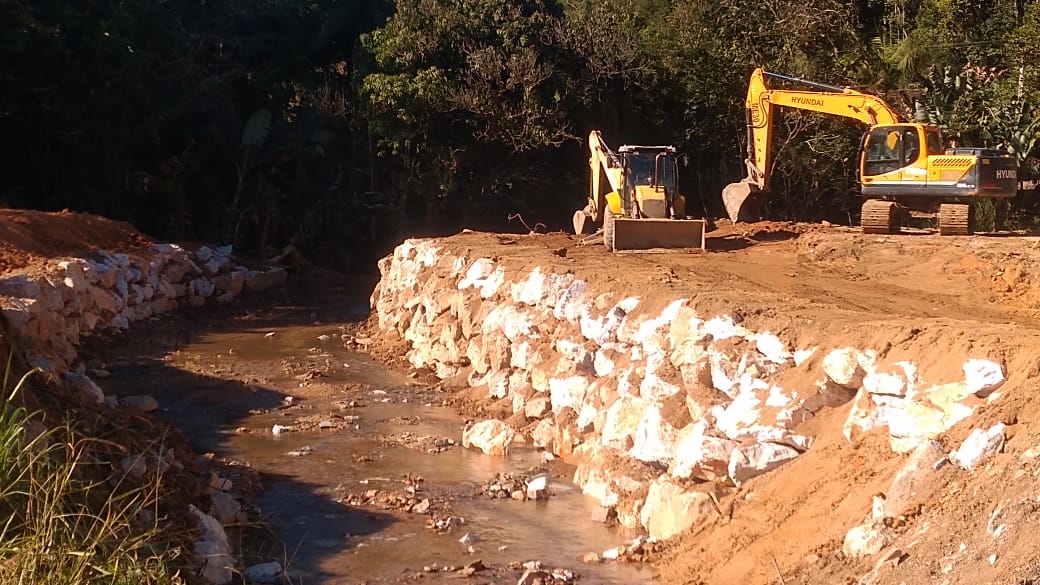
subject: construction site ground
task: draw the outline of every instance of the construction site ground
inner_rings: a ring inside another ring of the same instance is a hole
[[[566,234],[512,234],[464,233],[443,239],[444,245],[513,266],[573,273],[604,290],[637,291],[647,304],[685,297],[704,315],[738,315],[750,330],[771,330],[796,348],[853,346],[906,356],[934,374],[947,368],[952,380],[959,375],[965,356],[988,357],[1004,362],[1008,379],[1001,398],[940,439],[955,447],[973,426],[985,427],[999,421],[1009,425],[1007,448],[985,468],[970,475],[950,468],[935,476],[934,493],[915,515],[901,520],[895,530],[914,541],[881,575],[881,583],[1040,583],[1040,559],[1028,527],[1040,514],[1040,504],[1016,510],[1021,532],[1003,539],[996,553],[986,523],[1005,502],[1037,501],[1037,462],[1021,456],[1040,441],[1040,284],[1035,262],[1040,255],[1040,238],[1024,234],[982,234],[966,237],[943,237],[927,231],[885,236],[864,235],[856,228],[829,225],[764,222],[736,225],[722,222],[708,234],[708,251],[612,254],[597,245],[579,245],[579,237]],[[725,517],[707,532],[675,539],[654,562],[662,583],[830,584],[852,582],[871,570],[878,559],[848,561],[839,552],[846,531],[869,515],[872,495],[884,491],[904,459],[891,451],[881,432],[847,444],[840,433],[848,406],[814,417],[803,430],[820,438],[809,452],[781,469],[749,482],[724,503]],[[41,273],[54,259],[100,247],[110,251],[130,251],[149,240],[129,226],[88,215],[0,210],[0,276],[18,272]],[[198,320],[186,320],[180,327],[205,326]],[[791,379],[785,385],[811,384],[815,381]]]

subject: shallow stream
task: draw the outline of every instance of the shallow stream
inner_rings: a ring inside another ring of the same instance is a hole
[[[406,375],[388,369],[366,355],[343,348],[339,324],[358,312],[358,306],[316,308],[285,307],[260,322],[211,323],[208,331],[190,335],[191,341],[156,361],[126,359],[114,366],[110,386],[126,394],[147,380],[149,391],[163,405],[159,414],[179,427],[202,449],[248,463],[261,473],[265,487],[255,502],[274,529],[285,550],[271,553],[272,559],[286,562],[296,582],[330,584],[400,580],[423,572],[424,567],[464,566],[478,559],[490,566],[538,559],[547,566],[571,569],[581,575],[579,583],[640,583],[652,580],[649,569],[630,564],[582,564],[583,554],[608,550],[629,541],[635,534],[590,520],[596,504],[577,489],[565,474],[554,473],[549,500],[493,499],[481,493],[481,486],[500,473],[524,473],[540,464],[540,454],[528,445],[516,445],[506,457],[491,457],[459,445],[465,420]],[[371,490],[402,490],[405,477],[422,477],[416,492],[444,505],[449,515],[465,519],[446,534],[427,528],[429,515],[346,504],[343,495]],[[276,425],[290,428],[303,417],[336,420],[338,428],[272,433]],[[419,437],[449,439],[455,443],[435,452],[409,445],[407,439]]]

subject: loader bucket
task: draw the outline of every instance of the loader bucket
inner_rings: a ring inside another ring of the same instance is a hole
[[[766,193],[760,190],[757,185],[746,180],[727,185],[722,192],[723,203],[728,216],[735,223],[756,221],[760,219],[766,199]]]
[[[706,221],[698,219],[660,219],[615,217],[613,223],[613,245],[608,244],[608,249],[611,248],[616,252],[658,251],[668,249],[695,249],[701,251],[705,250]]]

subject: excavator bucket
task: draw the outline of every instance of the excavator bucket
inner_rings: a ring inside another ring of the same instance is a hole
[[[618,252],[649,252],[661,249],[690,249],[705,250],[706,221],[698,219],[664,219],[615,217],[613,223],[612,244],[608,242],[608,248]]]
[[[722,199],[728,216],[735,223],[757,221],[761,218],[766,199],[766,193],[760,189],[757,185],[746,180],[727,185],[722,192]]]

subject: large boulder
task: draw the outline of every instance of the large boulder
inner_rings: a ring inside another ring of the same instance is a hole
[[[683,487],[666,476],[662,476],[650,484],[649,490],[640,514],[641,523],[652,539],[664,540],[688,530],[698,531],[710,525],[718,516],[710,494],[696,491],[685,491]]]
[[[465,448],[474,447],[479,449],[486,454],[494,456],[502,456],[507,455],[516,434],[514,430],[501,421],[492,419],[474,423],[463,432],[462,443]]]

